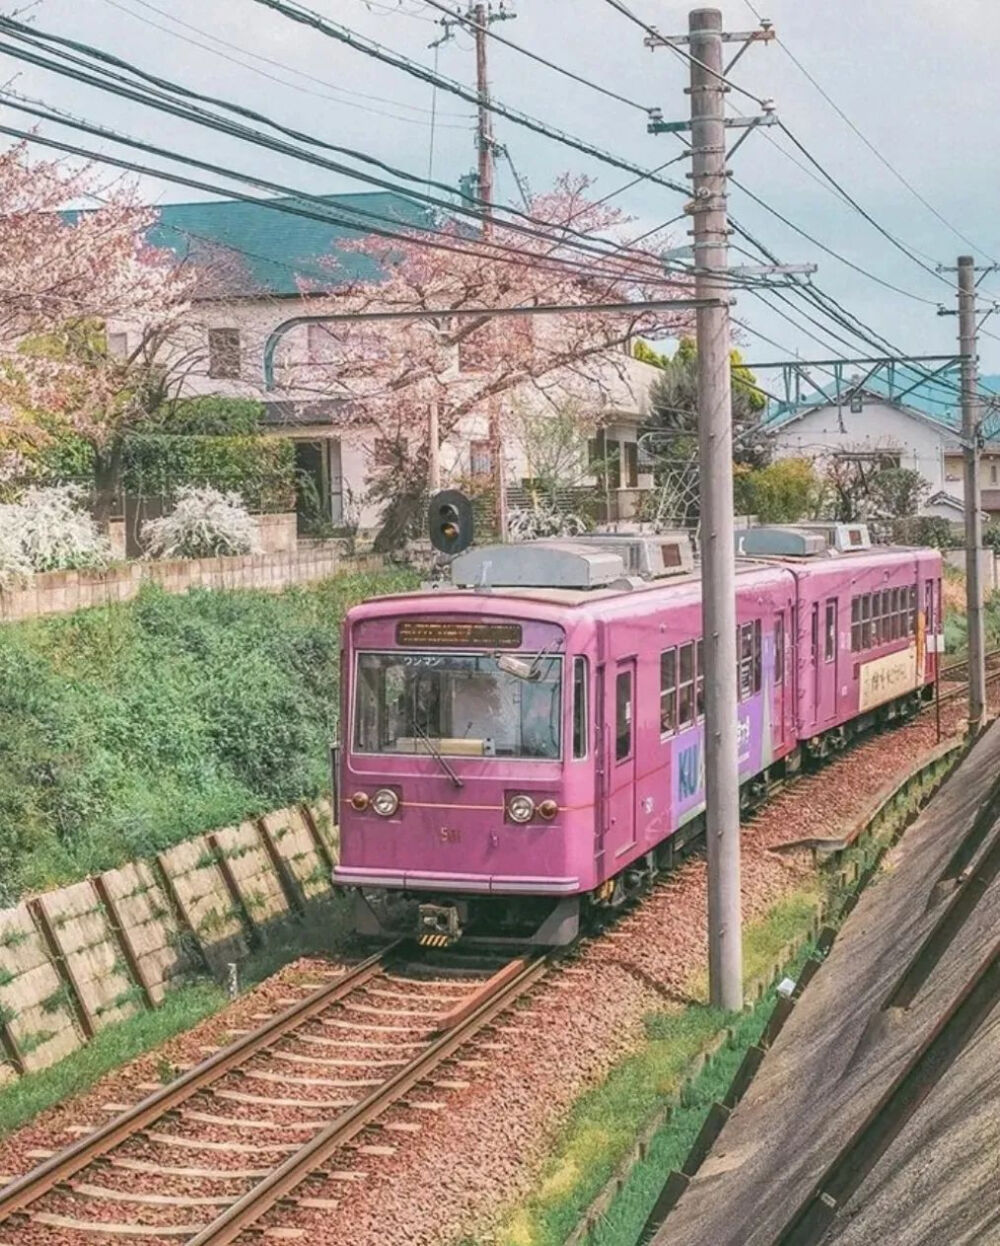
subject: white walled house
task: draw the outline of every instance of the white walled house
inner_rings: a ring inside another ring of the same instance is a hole
[[[375,429],[357,426],[342,398],[331,395],[331,383],[308,385],[309,366],[324,362],[322,325],[297,325],[284,339],[277,358],[280,389],[264,389],[264,344],[275,327],[292,317],[338,311],[336,292],[302,295],[300,279],[330,287],[337,281],[377,276],[375,261],[363,254],[337,245],[365,233],[366,211],[395,218],[402,227],[427,224],[426,212],[414,202],[389,193],[329,196],[330,207],[357,227],[295,217],[260,204],[229,201],[164,205],[148,241],[212,266],[223,275],[221,291],[214,287],[192,304],[187,340],[178,348],[184,357],[181,392],[251,398],[265,404],[265,432],[293,439],[298,470],[313,481],[326,518],[335,525],[354,523],[366,530],[376,526],[377,510],[365,502],[368,476],[378,461],[379,443]],[[602,460],[611,457],[614,469],[605,477],[589,476],[583,482],[602,490],[613,518],[633,515],[642,492],[653,480],[638,461],[637,434],[648,409],[650,386],[658,370],[624,353],[602,362],[583,395],[572,395],[573,402],[582,402],[587,421],[603,428]],[[469,415],[440,447],[444,482],[492,474],[487,412]],[[507,486],[518,485],[528,470],[523,447],[505,430],[502,453]],[[525,387],[500,396],[501,419],[519,404],[545,411],[547,402],[537,389]],[[122,355],[135,347],[134,331],[127,325],[109,324],[109,348]],[[340,262],[335,276],[317,261],[333,256]],[[463,385],[460,360],[453,383]],[[558,404],[559,393],[547,395]]]
[[[933,415],[866,389],[853,405],[845,394],[842,402],[820,401],[805,403],[768,419],[766,426],[774,436],[776,456],[824,459],[837,455],[918,471],[929,487],[920,513],[961,520],[964,493],[962,451],[956,413],[943,410]],[[983,511],[1000,514],[1000,439],[987,439],[981,454],[980,478]]]

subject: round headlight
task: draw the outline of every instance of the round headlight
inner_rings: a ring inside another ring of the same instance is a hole
[[[369,797],[364,791],[358,791],[353,794],[350,799],[350,803],[353,809],[360,811],[367,809],[369,802]]]
[[[558,812],[558,805],[556,799],[548,798],[539,803],[537,811],[541,816],[547,820],[553,819]]]
[[[388,788],[378,789],[372,800],[372,806],[376,813],[384,817],[391,817],[397,810],[399,806],[399,798],[395,791]]]
[[[510,798],[508,805],[508,813],[512,821],[521,824],[529,822],[533,816],[535,811],[534,801],[529,796],[521,794]]]

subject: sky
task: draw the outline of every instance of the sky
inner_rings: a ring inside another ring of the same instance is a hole
[[[752,0],[759,14],[773,20],[780,42],[750,47],[732,73],[733,82],[775,102],[777,113],[806,149],[877,222],[918,257],[916,263],[842,201],[776,127],[750,135],[730,163],[738,180],[811,237],[807,239],[732,187],[732,214],[786,263],[818,265],[815,282],[905,354],[942,355],[956,350],[957,318],[938,315],[938,305],[955,308],[953,274],[936,274],[936,264],[954,265],[959,253],[1000,257],[1000,219],[994,137],[1000,101],[1000,5],[988,0]],[[252,0],[38,0],[24,17],[40,29],[91,43],[137,66],[256,109],[316,136],[358,148],[418,175],[453,183],[475,165],[472,106],[357,52]],[[642,32],[604,0],[505,0],[516,18],[493,29],[641,106],[617,102],[562,77],[491,40],[490,84],[495,99],[649,169],[682,150],[675,136],[647,134],[644,108],[659,107],[667,120],[687,117],[687,67],[671,50],[644,48]],[[185,155],[254,173],[314,194],[365,190],[363,184],[158,114],[4,56],[0,80],[15,91]],[[422,0],[306,0],[315,11],[430,67],[471,87],[476,77],[472,39],[460,29],[436,50],[427,46],[442,34],[438,13]],[[544,191],[564,171],[587,173],[601,196],[631,180],[630,175],[498,116],[494,133],[534,192]],[[872,353],[856,341],[849,350],[794,312],[794,325],[743,291],[734,313],[753,328],[740,345],[750,362]],[[638,232],[679,215],[683,198],[647,181],[616,198]],[[633,12],[666,34],[686,31],[689,5],[667,0],[627,0]],[[1000,315],[986,319],[980,351],[983,372],[1000,372]],[[721,5],[725,29],[744,32],[758,25],[748,0],[726,0]],[[141,192],[153,204],[207,197],[147,178]],[[500,201],[519,202],[511,170],[501,163],[497,191]],[[982,278],[983,313],[1000,294],[1000,272]],[[856,135],[791,58],[806,69],[872,145]],[[729,104],[745,113],[757,110],[753,101],[733,91]],[[879,158],[879,154],[934,208],[932,213]],[[6,125],[32,123],[4,106]],[[72,138],[71,132],[43,122],[42,133]],[[846,265],[839,256],[894,287],[894,291]],[[684,221],[675,227],[676,246],[687,243]],[[668,172],[682,182],[683,162]],[[120,151],[102,138],[98,150]]]

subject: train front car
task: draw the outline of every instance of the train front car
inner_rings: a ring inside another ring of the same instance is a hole
[[[520,933],[529,927],[541,942],[567,942],[576,934],[577,894],[593,886],[593,775],[586,763],[589,671],[585,621],[554,605],[495,594],[430,592],[370,602],[351,610],[345,624],[342,758],[339,783],[340,859],[333,881],[355,888],[356,929],[366,934],[417,930],[424,942],[443,944],[479,927]]]

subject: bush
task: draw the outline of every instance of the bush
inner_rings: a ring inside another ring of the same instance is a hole
[[[289,439],[246,434],[231,435],[143,433],[129,436],[124,447],[123,480],[126,493],[174,497],[185,486],[208,486],[223,492],[238,491],[253,509],[264,512],[287,511],[295,507],[295,447]]]
[[[510,540],[530,540],[551,537],[570,537],[588,532],[588,525],[582,517],[573,513],[561,513],[553,508],[545,505],[533,508],[513,509],[508,514],[508,536]]]
[[[64,486],[28,487],[17,501],[0,505],[0,580],[10,581],[30,572],[97,567],[107,564],[110,554],[110,547],[89,514],[79,508],[80,495],[76,487]]]
[[[329,786],[327,745],[337,726],[340,625],[346,606],[370,594],[413,588],[417,577],[409,572],[342,575],[322,584],[280,593],[195,591],[175,597],[149,585],[129,603],[0,627],[0,887],[0,907],[27,889],[44,889],[163,849],[191,835],[317,795]]]
[[[891,540],[896,544],[937,548],[943,550],[954,548],[961,543],[955,537],[950,521],[940,516],[910,516],[891,521]]]
[[[237,436],[251,436],[260,432],[264,415],[264,405],[256,400],[227,397],[219,395],[205,395],[178,399],[165,406],[155,419],[161,431],[170,435]]]
[[[170,514],[146,523],[142,532],[149,558],[194,558],[244,554],[257,551],[259,547],[258,529],[238,494],[223,494],[212,488],[185,487],[179,491],[176,506]]]

